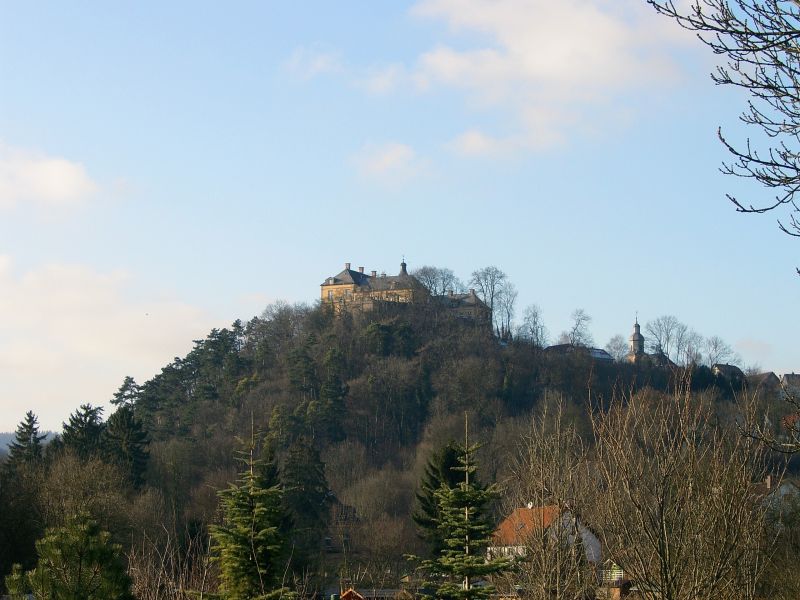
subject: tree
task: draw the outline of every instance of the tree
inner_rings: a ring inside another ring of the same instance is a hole
[[[24,574],[18,564],[6,579],[7,588],[13,598],[22,598],[30,591],[37,600],[61,599],[66,600],[133,600],[130,584],[120,553],[120,546],[111,543],[109,533],[100,529],[99,525],[84,513],[72,517],[65,526],[49,529],[43,538],[36,543],[38,560],[36,568]]]
[[[29,411],[25,414],[25,418],[17,427],[14,440],[9,445],[9,451],[6,463],[6,468],[13,468],[14,466],[22,463],[27,464],[38,463],[42,458],[42,442],[46,436],[39,433],[38,421],[33,412]]]
[[[428,544],[431,556],[438,556],[445,546],[439,527],[441,515],[439,509],[436,494],[442,486],[453,488],[464,480],[464,473],[455,469],[459,468],[458,447],[454,442],[450,442],[439,450],[433,453],[427,463],[416,494],[416,509],[411,516],[418,528],[418,533]]]
[[[499,315],[494,310],[499,307],[501,298],[505,292],[509,283],[507,274],[495,266],[489,266],[477,270],[472,273],[470,281],[470,285],[475,289],[478,296],[489,308],[491,312],[495,326],[498,330],[502,321],[498,319]]]
[[[113,398],[110,400],[111,404],[117,406],[122,405],[133,406],[138,398],[140,391],[140,386],[137,385],[133,377],[129,376],[126,376],[118,391],[113,394]]]
[[[675,346],[685,335],[687,327],[675,317],[671,315],[664,315],[650,321],[645,324],[645,330],[648,349],[651,353],[661,353],[668,357],[674,356]]]
[[[103,407],[94,407],[90,404],[85,404],[69,416],[69,422],[63,424],[62,442],[64,448],[74,450],[81,458],[87,458],[99,450],[101,446],[101,438],[104,427],[101,416],[103,411]]]
[[[612,337],[606,345],[605,350],[613,357],[615,361],[620,362],[624,360],[628,353],[628,344],[622,335],[617,334]]]
[[[488,504],[498,496],[495,486],[482,487],[475,482],[476,465],[474,456],[480,445],[470,445],[466,438],[464,445],[457,445],[459,466],[454,469],[464,474],[464,480],[452,488],[442,484],[435,494],[439,515],[438,527],[445,547],[437,557],[422,562],[422,568],[437,576],[435,598],[454,600],[482,600],[490,597],[495,592],[492,585],[474,585],[477,579],[500,574],[511,566],[507,558],[487,558],[485,550],[494,529],[488,518]]]
[[[734,354],[733,350],[723,339],[718,336],[713,336],[705,339],[705,349],[708,365],[720,364],[725,363],[734,358]]]
[[[210,531],[214,556],[220,567],[220,591],[225,600],[254,600],[275,598],[288,594],[283,584],[287,558],[286,541],[282,530],[286,517],[282,505],[283,493],[268,465],[254,457],[254,441],[252,437],[247,452],[238,457],[245,467],[236,483],[219,492],[220,501],[223,518],[222,524],[211,526]]]
[[[144,475],[147,465],[149,454],[147,448],[150,442],[148,435],[141,422],[134,416],[133,407],[129,404],[121,404],[108,420],[102,434],[102,444],[106,452],[106,456],[110,458],[112,463],[117,464],[127,476],[132,486],[136,489],[140,488],[144,482]]]
[[[509,339],[512,333],[511,326],[515,311],[515,305],[518,294],[515,286],[510,281],[506,281],[499,295],[497,302],[498,309],[499,331],[501,339]]]
[[[743,145],[732,143],[719,129],[718,137],[732,156],[732,162],[723,163],[722,171],[727,174],[750,179],[775,192],[774,198],[765,202],[746,202],[728,193],[737,211],[745,213],[763,213],[780,207],[789,209],[788,221],[778,220],[780,229],[789,235],[800,237],[800,208],[796,199],[800,184],[800,31],[800,7],[797,2],[778,0],[694,0],[690,3],[676,3],[672,0],[646,0],[660,13],[676,20],[679,25],[695,33],[713,52],[726,58],[728,65],[718,67],[712,78],[715,83],[741,88],[749,94],[747,106],[739,120],[753,127],[761,139],[753,143],[749,137]]]
[[[681,391],[669,400],[650,390],[613,403],[608,410],[592,413],[596,454],[592,469],[596,476],[597,496],[585,499],[584,514],[596,530],[606,556],[622,568],[646,600],[746,599],[753,598],[771,547],[764,533],[767,506],[754,484],[763,480],[765,469],[763,449],[758,441],[741,435],[735,428],[724,429],[713,422],[709,405]]]
[[[525,309],[523,317],[523,322],[517,331],[517,336],[529,341],[535,348],[544,348],[548,343],[548,332],[546,327],[542,318],[541,310],[538,305],[532,304]]]
[[[465,287],[463,283],[454,273],[451,269],[425,265],[415,270],[412,274],[429,292],[433,296],[440,296],[448,294],[449,292],[462,293]]]
[[[558,342],[578,347],[590,347],[593,343],[593,339],[588,329],[588,326],[592,319],[583,309],[579,308],[574,311],[571,315],[572,324],[569,330],[562,332]]]
[[[508,513],[525,505],[551,511],[556,514],[549,527],[531,531],[524,541],[524,554],[513,571],[506,576],[512,588],[524,589],[528,600],[572,599],[595,596],[588,594],[594,586],[595,579],[594,572],[600,548],[580,517],[585,499],[592,489],[592,472],[586,448],[574,425],[574,420],[564,412],[563,402],[560,398],[552,409],[546,408],[534,418],[528,431],[523,435],[518,448],[511,461],[511,476],[504,503]]]

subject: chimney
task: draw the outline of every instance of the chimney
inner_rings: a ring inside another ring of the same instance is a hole
[[[365,267],[361,266],[358,268],[359,272],[360,273],[364,274],[364,268]]]
[[[350,270],[351,264],[350,262],[346,262],[345,265],[345,270]]]
[[[470,287],[469,292],[471,296],[475,296],[475,289]]]
[[[449,292],[448,293],[451,298],[454,294],[454,291],[451,289],[447,291]]]
[[[376,270],[372,270],[371,273],[371,277],[373,277],[373,278],[377,276],[377,272]]]

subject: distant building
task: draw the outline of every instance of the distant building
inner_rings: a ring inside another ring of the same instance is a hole
[[[351,269],[351,263],[345,263],[345,268],[339,274],[326,278],[321,285],[321,303],[333,306],[337,312],[355,310],[368,312],[383,304],[431,303],[445,308],[457,317],[476,322],[491,323],[491,312],[488,306],[478,297],[473,289],[466,293],[450,293],[439,296],[432,296],[426,287],[413,276],[408,273],[407,265],[404,260],[400,266],[400,272],[396,275],[388,275],[384,272],[379,274],[374,269],[368,274],[364,272],[364,267],[360,267],[356,270]]]
[[[629,352],[625,359],[631,363],[636,364],[644,360],[647,356],[644,351],[644,336],[641,334],[637,316],[635,321],[633,334],[629,337]]]
[[[550,346],[544,349],[545,354],[558,355],[584,355],[595,361],[603,363],[612,363],[615,359],[604,349],[568,344],[558,344]]]

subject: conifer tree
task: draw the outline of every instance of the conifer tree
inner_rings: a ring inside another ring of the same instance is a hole
[[[110,534],[100,529],[99,525],[84,513],[70,519],[66,526],[49,529],[43,538],[36,543],[38,562],[36,568],[26,573],[17,565],[4,582],[13,599],[23,598],[30,592],[36,600],[62,599],[67,600],[133,600],[130,584],[121,556],[120,546],[110,542]]]
[[[133,487],[139,489],[144,482],[144,473],[146,469],[149,455],[147,448],[149,441],[148,435],[141,423],[134,415],[132,406],[123,403],[109,418],[102,434],[104,450],[111,461],[121,467]]]
[[[140,391],[140,387],[131,376],[126,376],[118,391],[113,394],[113,397],[110,402],[116,406],[133,406],[138,398]]]
[[[281,585],[287,562],[286,542],[282,527],[287,520],[282,505],[282,491],[275,478],[275,470],[254,456],[254,442],[251,437],[249,449],[240,459],[245,467],[236,483],[219,493],[223,516],[222,524],[210,528],[214,556],[220,567],[220,591],[224,600],[262,600],[290,595],[289,591]]]
[[[422,562],[422,567],[437,578],[433,581],[436,585],[435,598],[447,600],[485,600],[494,593],[494,587],[489,584],[475,585],[477,580],[502,573],[510,567],[510,561],[505,558],[487,558],[485,550],[494,531],[487,512],[489,502],[498,496],[495,486],[481,487],[475,480],[476,465],[474,456],[480,445],[469,445],[466,435],[465,444],[457,446],[459,466],[453,469],[464,474],[464,480],[452,488],[442,484],[435,494],[439,513],[438,528],[445,546],[437,557]]]
[[[6,464],[9,468],[21,463],[30,464],[37,462],[42,458],[42,442],[46,436],[39,434],[38,421],[33,412],[29,411],[25,414],[25,418],[18,426],[15,433],[15,439],[10,443],[8,458]]]
[[[439,530],[440,513],[436,496],[436,492],[444,485],[449,488],[453,488],[464,480],[464,473],[456,470],[459,466],[457,444],[451,441],[439,450],[433,453],[426,466],[416,496],[416,509],[411,516],[417,526],[419,536],[428,543],[431,556],[438,556],[445,545]]]
[[[73,450],[82,458],[86,458],[98,451],[101,446],[101,437],[104,427],[102,420],[102,407],[94,407],[90,404],[81,405],[79,409],[70,415],[69,422],[63,424],[62,442],[64,448]]]

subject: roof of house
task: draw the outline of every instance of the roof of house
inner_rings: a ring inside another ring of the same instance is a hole
[[[712,365],[711,369],[714,374],[719,374],[727,378],[744,378],[744,374],[740,368],[735,365],[718,363]]]
[[[529,537],[535,532],[549,527],[559,514],[559,508],[554,505],[549,506],[517,508],[499,524],[493,536],[493,543],[498,546],[518,546],[525,545]]]
[[[407,289],[417,287],[422,287],[422,284],[415,278],[407,273],[405,261],[401,265],[401,269],[399,275],[387,275],[384,273],[373,276],[347,267],[335,276],[327,278],[320,286],[347,284],[354,284],[360,287],[369,287],[370,289],[378,291],[396,289]]]
[[[782,375],[781,379],[781,383],[785,386],[800,386],[800,374],[791,373],[787,373]]]
[[[752,385],[756,386],[773,385],[778,385],[780,380],[774,372],[770,371],[766,372],[747,376],[748,382]]]

